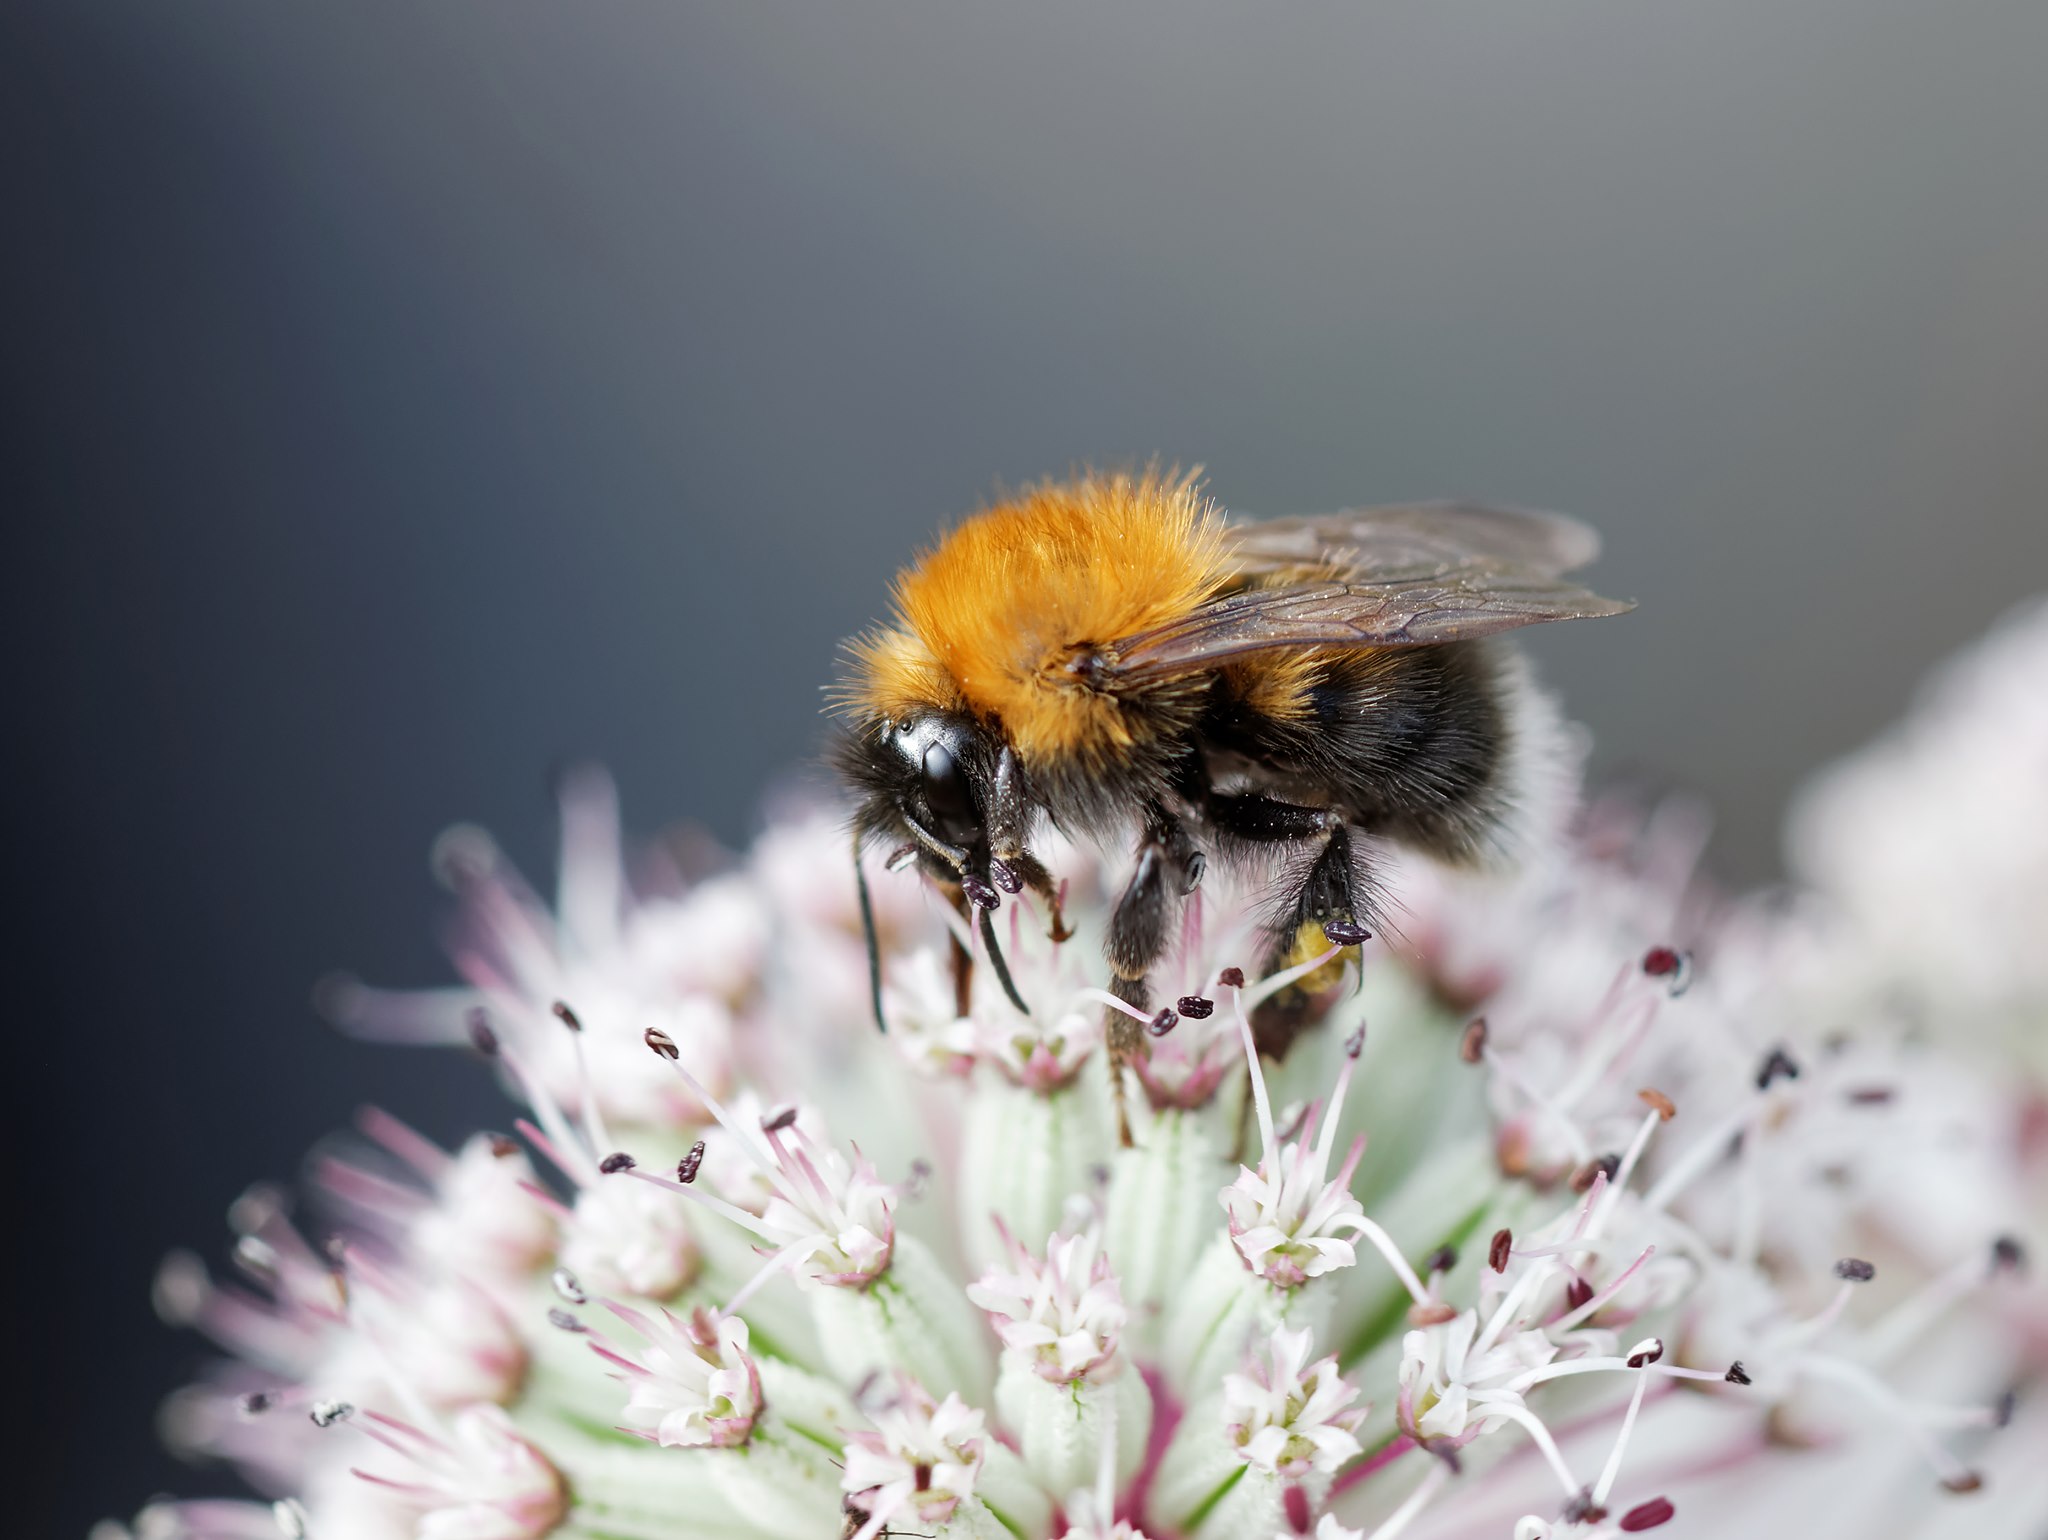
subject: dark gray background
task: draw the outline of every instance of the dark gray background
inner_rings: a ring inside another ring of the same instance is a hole
[[[0,153],[5,155],[10,838],[9,1117],[13,1399],[35,1422],[9,1509],[20,1533],[69,1533],[164,1486],[205,1487],[151,1451],[151,1407],[199,1349],[153,1323],[145,1299],[155,1257],[181,1240],[218,1250],[221,1208],[248,1177],[291,1175],[304,1145],[373,1095],[443,1133],[501,1113],[465,1064],[343,1044],[310,1021],[307,984],[337,962],[387,981],[438,981],[424,848],[444,823],[475,817],[544,869],[547,768],[569,754],[608,759],[642,828],[688,812],[740,838],[765,781],[812,747],[835,641],[876,612],[888,574],[917,540],[997,486],[1092,458],[1204,461],[1231,506],[1276,512],[1452,492],[1567,508],[1608,532],[1602,585],[1642,600],[1639,616],[1540,637],[1538,654],[1615,766],[1705,790],[1721,808],[1724,871],[1768,876],[1782,801],[1801,771],[1886,721],[1921,668],[2042,581],[2048,549],[2048,10],[2033,0],[1717,0],[1595,3],[858,5],[54,0],[0,18]]]

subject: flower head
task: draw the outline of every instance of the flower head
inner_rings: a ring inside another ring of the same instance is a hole
[[[2011,813],[2032,729],[2001,732],[2039,647],[2031,621],[1999,644],[1992,688],[1956,690],[1860,790],[1817,792],[1808,865],[1832,891],[1808,900],[1729,900],[1697,878],[1698,817],[1604,799],[1535,842],[1518,876],[1477,878],[1389,860],[1397,935],[1260,978],[1262,882],[1220,860],[1180,915],[1141,1009],[1112,991],[1099,945],[1128,872],[1093,849],[1044,841],[1050,876],[967,920],[917,871],[863,858],[887,1034],[874,1030],[861,895],[844,827],[817,808],[779,814],[752,853],[711,873],[625,855],[608,782],[581,772],[566,784],[562,880],[545,906],[481,834],[458,830],[437,853],[456,894],[457,989],[413,995],[336,985],[328,1005],[364,1033],[479,1048],[520,1103],[509,1129],[444,1151],[381,1113],[318,1156],[308,1204],[259,1187],[234,1204],[229,1265],[166,1264],[158,1304],[230,1355],[173,1400],[166,1422],[180,1446],[232,1463],[265,1500],[152,1504],[136,1537],[538,1540],[543,1534],[932,1536],[932,1540],[1264,1539],[1611,1540],[1722,1506],[1734,1534],[1815,1533],[1811,1504],[1766,1501],[1855,1471],[1881,1521],[2005,1478],[2015,1533],[2048,1517],[2015,1474],[2048,1370],[2048,1311],[2017,1282],[2042,1223],[2042,1066],[2012,1022],[2048,1019],[2048,993],[2001,926],[2048,890],[2026,843],[1953,830],[1905,793],[1958,741],[2007,765],[1974,781],[1984,808]],[[1313,973],[1318,1017],[1280,1064],[1258,1055],[1249,1020],[1261,997]],[[1141,1049],[1113,1083],[1101,1049],[1107,1012],[1143,1021]],[[1863,870],[1860,837],[1922,846]],[[1993,957],[1947,926],[1993,924]]]

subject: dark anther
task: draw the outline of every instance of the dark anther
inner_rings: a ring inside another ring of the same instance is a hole
[[[1650,949],[1645,955],[1642,964],[1644,973],[1648,976],[1667,980],[1669,992],[1674,996],[1684,993],[1690,982],[1691,972],[1691,955],[1664,945]]]
[[[1752,1384],[1752,1378],[1746,1370],[1740,1360],[1732,1362],[1724,1375],[1724,1382],[1740,1386],[1747,1386]]]
[[[883,862],[884,869],[892,873],[899,872],[915,860],[919,848],[913,843],[905,843],[894,849]]]
[[[471,1011],[468,1018],[468,1029],[471,1043],[478,1052],[487,1057],[495,1057],[499,1050],[499,1039],[485,1012],[480,1008]]]
[[[1843,1258],[1835,1263],[1833,1271],[1837,1277],[1849,1282],[1860,1283],[1871,1281],[1875,1276],[1876,1270],[1873,1264],[1865,1260],[1856,1258]]]
[[[1664,1354],[1664,1346],[1661,1339],[1653,1339],[1653,1346],[1642,1352],[1631,1354],[1626,1360],[1627,1366],[1633,1369],[1640,1369],[1660,1361]]]
[[[1496,1231],[1491,1239],[1488,1250],[1488,1266],[1497,1274],[1503,1274],[1510,1258],[1512,1246],[1512,1231],[1506,1227]]]
[[[349,1402],[334,1400],[321,1400],[313,1404],[309,1411],[309,1418],[318,1428],[329,1428],[353,1415],[354,1408]]]
[[[1998,1399],[1993,1408],[1993,1427],[2001,1429],[2009,1427],[2017,1410],[2018,1396],[2015,1390],[2008,1388]]]
[[[1456,1248],[1449,1244],[1444,1244],[1433,1250],[1425,1260],[1424,1267],[1425,1275],[1436,1273],[1446,1273],[1456,1266],[1458,1254]]]
[[[1984,1479],[1980,1473],[1973,1471],[1963,1471],[1942,1480],[1941,1484],[1945,1490],[1953,1494],[1964,1495],[1980,1491],[1984,1484]]]
[[[679,1048],[671,1036],[659,1028],[649,1026],[643,1034],[643,1040],[650,1049],[662,1057],[672,1061],[680,1059]]]
[[[494,1133],[489,1136],[489,1149],[495,1159],[509,1159],[521,1153],[521,1146],[509,1136]]]
[[[2018,1275],[2025,1273],[2027,1259],[2023,1245],[2017,1238],[2008,1233],[1997,1237],[1992,1244],[1992,1273],[2008,1272]]]
[[[1190,1019],[1201,1020],[1209,1018],[1214,1013],[1215,1001],[1199,995],[1181,996],[1176,1003],[1177,1010],[1181,1015]]]
[[[700,1172],[706,1151],[705,1141],[700,1140],[695,1142],[687,1153],[679,1160],[676,1172],[677,1181],[686,1185],[693,1183]]]
[[[1325,938],[1331,943],[1342,946],[1358,945],[1372,938],[1369,930],[1353,921],[1332,920],[1324,922],[1322,927]]]
[[[1759,1090],[1766,1090],[1779,1079],[1793,1079],[1799,1077],[1800,1069],[1796,1061],[1781,1047],[1774,1047],[1763,1061],[1756,1073],[1755,1082]]]
[[[995,888],[984,880],[972,874],[963,874],[960,879],[960,885],[963,893],[969,902],[980,909],[996,909],[1000,903],[1000,898]]]
[[[999,858],[992,858],[989,864],[989,873],[996,887],[1006,893],[1014,895],[1022,891],[1024,881],[1013,868]]]
[[[1669,1521],[1675,1514],[1675,1507],[1668,1498],[1656,1497],[1630,1510],[1620,1519],[1618,1526],[1621,1531],[1627,1533],[1643,1532],[1660,1526]]]
[[[583,1333],[586,1329],[578,1319],[568,1311],[558,1307],[551,1307],[547,1313],[547,1319],[551,1325],[562,1331],[577,1334]]]
[[[1891,1087],[1873,1086],[1852,1089],[1847,1094],[1846,1099],[1852,1106],[1878,1106],[1890,1103],[1895,1098],[1895,1092]]]
[[[257,1391],[244,1394],[237,1400],[238,1412],[245,1417],[252,1417],[260,1415],[270,1409],[274,1403],[274,1398],[271,1392]]]
[[[1611,1183],[1619,1169],[1620,1157],[1616,1154],[1610,1153],[1599,1156],[1588,1162],[1574,1173],[1571,1183],[1573,1192],[1583,1194],[1590,1190],[1596,1180],[1604,1175]]]
[[[1478,1064],[1483,1058],[1487,1039],[1488,1029],[1486,1018],[1480,1015],[1468,1023],[1462,1033],[1458,1050],[1461,1061],[1467,1064]]]
[[[1575,1276],[1566,1284],[1565,1296],[1568,1308],[1574,1310],[1579,1309],[1593,1299],[1595,1292],[1591,1284],[1583,1278]]]
[[[1180,1015],[1172,1009],[1161,1008],[1147,1023],[1147,1031],[1154,1038],[1162,1037],[1168,1033],[1179,1023]]]
[[[551,1285],[559,1297],[571,1304],[582,1305],[588,1303],[588,1296],[574,1275],[565,1267],[557,1267],[551,1275]]]
[[[1223,987],[1236,988],[1242,988],[1245,983],[1245,975],[1243,969],[1236,967],[1227,967],[1219,974],[1219,985]]]
[[[1206,875],[1207,856],[1197,849],[1186,862],[1183,895],[1191,894],[1200,887]]]
[[[1564,1521],[1571,1524],[1599,1524],[1607,1515],[1607,1509],[1593,1499],[1590,1489],[1585,1489],[1568,1501],[1560,1515]]]
[[[911,1162],[907,1179],[900,1189],[905,1200],[915,1202],[924,1197],[935,1169],[928,1160],[918,1157]]]
[[[1666,946],[1652,947],[1645,955],[1642,964],[1644,973],[1653,977],[1667,977],[1677,973],[1683,964],[1680,955],[1674,948]]]
[[[1348,1058],[1355,1059],[1361,1055],[1366,1039],[1366,1026],[1362,1023],[1345,1041],[1344,1050]]]
[[[581,1033],[584,1029],[580,1019],[567,1003],[557,999],[551,1006],[552,1013],[566,1026],[572,1031]]]
[[[1669,1122],[1676,1114],[1676,1107],[1669,1097],[1655,1088],[1644,1088],[1638,1092],[1638,1099],[1656,1112],[1661,1121]]]
[[[795,1104],[791,1104],[760,1120],[762,1131],[767,1134],[778,1133],[792,1126],[797,1121],[798,1109]]]
[[[600,1172],[607,1175],[633,1169],[638,1164],[632,1155],[622,1152],[614,1152],[603,1159],[599,1164]]]

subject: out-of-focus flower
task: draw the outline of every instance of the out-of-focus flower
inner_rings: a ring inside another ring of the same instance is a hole
[[[2048,1079],[2048,952],[2039,941],[2048,930],[2048,819],[2040,815],[2048,776],[2048,600],[2037,600],[2005,617],[1989,638],[1945,666],[1926,684],[1913,714],[1863,750],[1815,778],[1798,799],[1791,815],[1789,845],[1795,869],[1841,912],[1855,956],[1838,969],[1835,983],[1899,997],[1931,1014],[1944,1031],[2018,1052]]]
[[[329,1008],[366,1035],[478,1047],[522,1106],[514,1137],[479,1135],[451,1155],[378,1113],[316,1160],[306,1212],[259,1188],[233,1206],[232,1280],[174,1257],[157,1302],[231,1355],[169,1404],[166,1428],[182,1448],[233,1463],[261,1500],[153,1504],[133,1524],[136,1538],[776,1540],[793,1534],[1103,1540],[1599,1540],[1645,1532],[1803,1536],[1851,1509],[1859,1535],[1973,1534],[1991,1487],[2015,1537],[2048,1525],[2048,1489],[2016,1450],[2048,1377],[2048,1311],[2023,1280],[2042,1219],[2040,1080],[2011,1072],[2009,1027],[2048,997],[2023,928],[2048,910],[2048,863],[2030,819],[2048,716],[2021,683],[2048,662],[2046,610],[1953,676],[1922,723],[1814,792],[1800,827],[1818,901],[1728,900],[1694,877],[1702,825],[1688,809],[1595,802],[1570,835],[1550,819],[1514,878],[1459,877],[1388,855],[1398,926],[1357,953],[1284,1064],[1257,1060],[1246,1015],[1265,990],[1260,883],[1218,865],[1192,901],[1156,975],[1143,1052],[1116,1088],[1105,1071],[1103,934],[1117,863],[1055,842],[1062,913],[1017,894],[994,916],[1021,1011],[946,901],[914,872],[869,866],[889,1035],[874,1030],[849,839],[828,812],[781,815],[748,858],[699,881],[623,855],[609,783],[587,771],[565,783],[562,879],[550,910],[474,830],[444,839],[437,861],[456,891],[459,989],[410,995],[333,985]]]

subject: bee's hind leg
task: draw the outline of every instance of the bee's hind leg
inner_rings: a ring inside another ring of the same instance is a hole
[[[1150,997],[1147,974],[1166,950],[1178,904],[1200,881],[1205,859],[1178,818],[1157,806],[1149,809],[1133,872],[1111,915],[1104,948],[1111,968],[1110,991],[1139,1013],[1148,1010]],[[1112,1079],[1120,1143],[1126,1148],[1132,1144],[1123,1067],[1143,1048],[1144,1025],[1128,1013],[1105,1007],[1105,1042]]]
[[[1220,836],[1245,845],[1288,845],[1316,850],[1273,926],[1273,940],[1263,971],[1268,975],[1313,959],[1335,943],[1350,947],[1365,939],[1372,908],[1370,882],[1344,818],[1332,810],[1295,805],[1257,794],[1211,796],[1203,814]],[[1262,1002],[1253,1013],[1254,1038],[1261,1055],[1282,1059],[1297,1035],[1310,1023],[1318,1000],[1337,979],[1335,958],[1330,971],[1311,974]]]
[[[1343,959],[1356,956],[1355,947],[1371,936],[1366,922],[1372,911],[1370,883],[1348,827],[1336,822],[1305,873],[1291,903],[1280,913],[1265,971],[1268,975],[1305,964],[1337,945],[1346,949],[1324,965],[1263,1000],[1252,1015],[1254,1041],[1260,1053],[1277,1061],[1284,1058],[1299,1033],[1318,1019],[1342,978]]]

